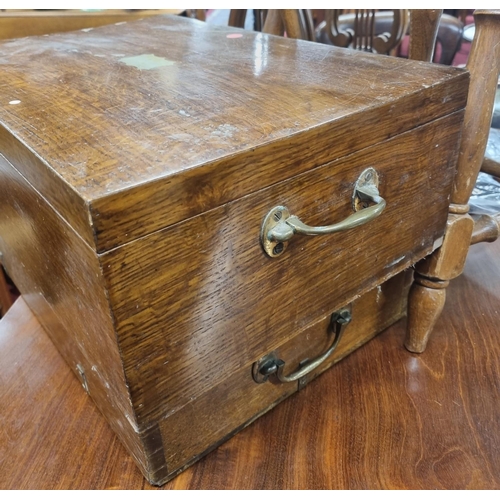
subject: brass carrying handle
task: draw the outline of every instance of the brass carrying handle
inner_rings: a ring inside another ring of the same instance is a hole
[[[303,223],[296,215],[290,215],[288,208],[281,206],[276,207],[269,212],[264,221],[261,231],[261,241],[265,252],[272,257],[277,257],[282,254],[289,240],[296,234],[312,236],[330,234],[351,229],[369,222],[379,216],[386,207],[386,202],[380,195],[378,189],[378,173],[372,168],[368,168],[361,174],[356,183],[353,196],[353,205],[355,210],[359,210],[352,214],[342,221],[328,226],[313,227]],[[373,205],[367,206],[370,201]]]
[[[332,314],[330,322],[331,327],[334,331],[334,337],[330,346],[324,353],[309,361],[303,362],[300,368],[288,375],[284,375],[285,362],[273,353],[263,357],[253,365],[252,372],[255,382],[260,383],[266,382],[271,375],[276,375],[279,381],[283,383],[296,381],[309,373],[325,361],[333,352],[336,348],[341,338],[346,326],[351,320],[351,313],[350,306],[337,311]]]

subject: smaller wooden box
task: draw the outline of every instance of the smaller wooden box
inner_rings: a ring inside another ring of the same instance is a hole
[[[0,241],[3,262],[35,314],[151,483],[163,483],[403,315],[410,272],[402,272],[432,251],[443,235],[468,84],[467,71],[218,27],[175,17],[161,17],[80,32],[17,40],[0,44],[0,60],[3,82],[0,91]],[[273,238],[270,256],[264,251],[262,226],[273,207],[282,206],[311,226],[323,226],[381,207],[381,200],[359,204],[359,179],[368,171],[374,173],[384,210],[350,230],[314,237],[295,234],[280,247]],[[332,312],[352,303],[352,320],[333,355],[313,371],[292,382],[255,382],[254,364],[271,353],[286,362],[285,376],[326,350],[332,341],[329,325]]]

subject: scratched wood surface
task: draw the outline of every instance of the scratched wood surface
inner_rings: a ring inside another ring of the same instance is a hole
[[[469,215],[468,201],[473,191],[479,171],[483,162],[491,123],[500,68],[500,10],[474,10],[475,34],[467,64],[471,77],[462,135],[458,150],[457,171],[450,199],[450,216],[445,238],[442,247],[436,250],[429,261],[416,266],[415,284],[410,295],[408,322],[408,335],[405,344],[409,350],[420,353],[424,351],[434,324],[443,306],[449,281],[459,275],[463,268],[470,241],[481,241],[482,237],[489,239],[499,232],[496,219],[491,218],[489,224],[494,233],[487,230],[482,234],[481,226],[476,227]]]
[[[78,366],[83,370],[89,390],[95,402],[138,461],[146,469],[147,459],[135,425],[133,408],[125,378],[104,282],[97,256],[46,202],[0,154],[0,250],[3,265],[22,293],[26,302],[42,323],[70,367],[76,372]]]
[[[122,345],[128,349],[119,355],[97,257],[0,155],[0,249],[3,251],[3,262],[23,293],[26,301],[45,327],[73,371],[79,366],[84,371],[89,392],[98,407],[119,435],[146,475],[156,482],[162,481],[299,388],[297,383],[256,385],[251,376],[251,364],[275,346],[293,370],[308,355],[312,358],[325,350],[325,341],[329,341],[326,324],[339,296],[323,310],[316,304],[307,315],[293,313],[297,323],[274,334],[273,343],[266,346],[265,330],[260,331],[261,341],[246,347],[253,329],[252,320],[261,326],[262,317],[274,313],[252,314],[256,310],[249,297],[241,293],[238,300],[225,282],[230,283],[226,270],[226,259],[208,258],[206,264],[213,270],[200,280],[210,279],[211,274],[221,280],[221,294],[209,286],[186,287],[185,300],[194,300],[192,307],[178,306],[167,294],[169,287],[152,282],[142,288],[143,280],[132,280],[137,282],[128,290],[136,295],[129,305],[130,323],[137,322],[136,328],[142,334],[135,342]],[[356,316],[329,362],[340,359],[401,317],[405,309],[405,292],[409,288],[398,282],[400,275],[359,298],[353,312]],[[180,309],[193,313],[198,301],[209,309],[226,311],[230,320],[235,302],[247,315],[234,322],[234,328],[220,328],[216,321],[205,320],[202,333],[181,329],[181,320],[187,316],[179,314],[172,327],[165,321],[154,323],[159,315]],[[446,192],[452,177],[446,168],[437,168],[453,149],[446,142],[457,135],[453,127],[444,127],[444,135],[440,134],[441,150],[433,147],[435,167],[441,173],[435,189],[436,207],[440,206],[445,216],[446,198],[441,191]],[[425,223],[428,234],[416,228],[417,241],[411,233],[399,243],[410,246],[416,253],[407,256],[416,259],[425,248],[418,245],[427,234],[427,247],[441,231],[439,220],[430,212],[427,219],[419,210],[419,223]],[[385,278],[399,271],[400,257],[393,258],[404,250],[394,244],[379,255],[379,270]],[[158,258],[150,259],[147,251],[136,259],[145,274],[150,264],[157,265],[157,274],[165,275]],[[145,318],[134,317],[138,297],[144,296],[150,304]],[[392,210],[398,217],[410,217],[404,210],[398,210],[397,196],[393,198],[388,184],[384,183],[384,192],[393,203]],[[421,128],[433,131],[443,120],[451,125],[458,123],[458,116],[444,118]],[[259,221],[249,247],[262,253],[258,239]],[[309,302],[314,297],[323,298],[323,287],[317,287],[318,295],[305,296]],[[422,135],[417,130],[409,134],[411,144]],[[123,377],[122,359],[126,360],[128,387]],[[164,253],[158,244],[148,242],[148,248]],[[136,412],[130,406],[129,385],[135,401]],[[427,178],[427,169],[420,169],[420,183]],[[164,367],[171,360],[175,370],[165,373]],[[414,206],[398,198],[412,214]],[[266,258],[266,263],[280,269],[280,264]],[[179,262],[182,276],[192,279]],[[238,248],[240,235],[232,239],[235,248]],[[278,309],[285,304],[285,298],[276,302]],[[224,251],[225,245],[218,245],[213,251]],[[300,285],[303,271],[295,273]],[[174,296],[182,300],[183,294],[174,290]],[[400,137],[393,139],[396,145],[401,144]],[[228,267],[241,268],[241,262]],[[189,351],[193,344],[196,348],[190,356]],[[171,404],[169,395],[178,398]],[[140,398],[135,395],[145,393],[146,397]],[[144,353],[144,344],[151,349]],[[414,189],[420,189],[415,179]],[[280,321],[286,324],[286,314]],[[207,243],[202,248],[213,248]],[[350,205],[350,195],[345,204]]]
[[[500,319],[500,242],[472,247],[464,274],[450,284],[447,302],[425,354],[413,355],[403,348],[404,320],[398,323],[348,357],[169,483],[166,488],[386,488],[424,489],[500,488],[500,462],[497,457],[500,446],[500,350],[497,325]],[[26,306],[21,298],[0,322],[0,420],[0,489],[48,488],[150,488],[130,458]]]
[[[304,329],[431,253],[435,242],[443,235],[453,175],[462,114],[457,113],[292,179],[109,252],[100,258],[137,421],[142,425],[161,419],[186,405],[217,384],[298,334]],[[259,241],[260,227],[265,216],[274,206],[284,205],[308,224],[321,226],[340,221],[352,213],[353,185],[363,170],[372,166],[380,175],[380,192],[388,206],[378,218],[353,230],[315,238],[295,236],[281,257],[272,260],[263,252]]]
[[[2,74],[0,93],[0,149],[7,159],[0,166],[0,244],[6,268],[74,371],[82,366],[90,393],[151,480],[159,482],[196,458],[298,387],[257,388],[249,375],[253,361],[280,347],[314,325],[321,325],[335,309],[362,295],[432,251],[443,231],[469,74],[465,71],[387,58],[224,28],[214,28],[193,20],[157,17],[129,24],[3,43],[0,47]],[[365,167],[375,167],[381,175],[380,191],[389,204],[383,215],[365,227],[336,237],[293,242],[281,262],[263,256],[259,241],[261,220],[272,206],[283,203],[310,224],[329,224],[350,214],[353,185]],[[193,426],[204,412],[192,410],[215,391],[220,406],[232,380],[245,380],[230,393],[249,396],[244,412],[236,397],[213,428]],[[375,325],[387,324],[387,318],[374,306]],[[375,328],[352,343],[359,345],[379,331]],[[183,426],[170,426],[171,415]],[[171,438],[172,428],[185,439]]]
[[[113,9],[93,11],[85,11],[77,9],[70,10],[12,10],[0,12],[0,40],[64,32],[82,29],[91,29],[95,27],[121,22],[127,22],[155,15],[168,14],[181,14],[184,9],[148,10],[144,9],[128,10]]]
[[[13,40],[0,44],[0,125],[0,144],[3,153],[91,245],[101,252],[270,185],[443,116],[464,106],[469,75],[463,70],[357,52],[231,28],[211,26],[195,20],[169,16],[156,16],[139,21],[76,32]]]

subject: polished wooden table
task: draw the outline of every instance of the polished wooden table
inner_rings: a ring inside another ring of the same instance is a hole
[[[424,355],[414,355],[403,349],[404,322],[398,323],[357,351],[170,482],[165,488],[439,488],[500,488],[500,340],[498,326],[500,322],[500,244],[473,246],[463,276],[451,283],[447,303]],[[136,467],[24,303],[20,298],[0,323],[0,489],[47,488],[150,488]]]
[[[88,11],[78,9],[58,10],[24,10],[10,10],[0,12],[0,40],[65,32],[84,29],[88,30],[100,26],[121,22],[128,22],[155,15],[173,14],[177,15],[182,13],[185,9],[135,9],[130,10],[120,9],[99,9]]]

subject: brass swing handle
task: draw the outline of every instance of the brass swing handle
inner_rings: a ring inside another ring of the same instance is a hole
[[[349,216],[341,222],[327,226],[312,227],[304,223],[295,215],[290,215],[288,208],[281,206],[275,207],[266,215],[261,231],[261,241],[265,252],[272,257],[278,257],[286,247],[288,241],[296,234],[312,236],[330,234],[351,229],[369,222],[379,216],[386,207],[386,202],[380,195],[378,189],[378,174],[373,168],[368,168],[361,175],[356,183],[353,195],[353,202],[355,209],[361,204],[365,207],[369,201],[374,205],[363,208]]]
[[[260,383],[266,382],[271,375],[275,374],[279,381],[283,383],[292,382],[297,380],[306,375],[323,363],[333,352],[336,348],[341,338],[346,325],[351,321],[351,313],[350,308],[346,307],[337,311],[332,314],[330,324],[334,332],[334,338],[329,348],[324,353],[309,361],[305,361],[299,369],[288,375],[284,375],[285,362],[272,353],[262,358],[253,365],[252,371],[255,382]]]

